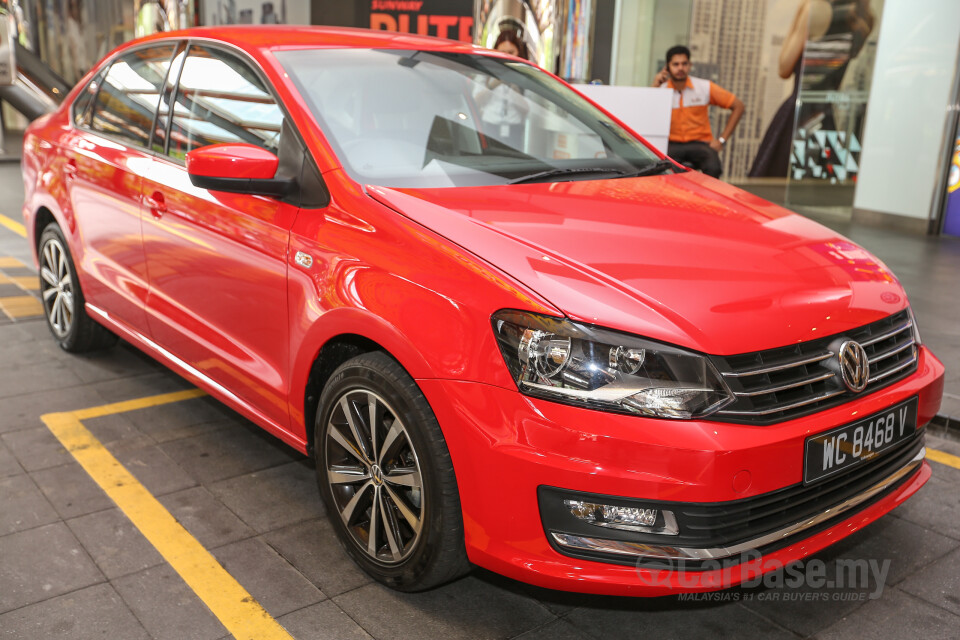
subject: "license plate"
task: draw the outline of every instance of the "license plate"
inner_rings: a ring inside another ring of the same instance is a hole
[[[808,438],[805,443],[804,483],[812,483],[871,460],[898,443],[911,437],[916,431],[918,398],[914,397],[906,401],[863,419]]]

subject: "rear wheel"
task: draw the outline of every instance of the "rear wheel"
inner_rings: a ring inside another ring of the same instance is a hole
[[[40,291],[48,327],[61,348],[69,352],[80,353],[109,347],[116,343],[117,337],[91,319],[85,311],[83,295],[68,246],[60,228],[56,223],[50,223],[41,234],[39,245],[40,281]]]
[[[436,419],[414,380],[388,355],[376,351],[353,358],[337,368],[323,391],[315,428],[315,453],[319,487],[331,520],[342,544],[355,561],[376,580],[401,591],[420,591],[448,582],[468,571],[458,493],[450,456]]]

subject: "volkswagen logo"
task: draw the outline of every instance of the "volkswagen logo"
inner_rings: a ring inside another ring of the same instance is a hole
[[[848,390],[855,392],[862,392],[866,387],[869,380],[870,367],[867,354],[861,345],[853,340],[846,340],[840,346],[838,355],[841,377]]]

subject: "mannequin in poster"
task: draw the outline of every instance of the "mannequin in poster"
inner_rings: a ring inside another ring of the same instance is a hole
[[[749,173],[749,177],[786,177],[790,165],[795,107],[800,90],[817,91],[835,91],[839,89],[848,66],[860,51],[874,27],[875,18],[867,0],[802,0],[793,19],[789,32],[783,43],[779,58],[779,74],[782,79],[794,78],[793,91],[773,117],[761,143]],[[811,104],[802,106],[796,120],[798,128],[832,130],[836,129],[833,114],[829,105]]]

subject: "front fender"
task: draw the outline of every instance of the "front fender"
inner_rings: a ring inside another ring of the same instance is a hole
[[[291,427],[303,429],[305,392],[311,369],[324,344],[343,334],[356,335],[375,342],[396,359],[414,379],[466,380],[515,389],[496,343],[490,322],[492,313],[504,308],[518,308],[554,315],[563,315],[539,296],[459,246],[361,193],[333,190],[331,205],[322,211],[301,211],[291,235],[288,288],[292,372],[290,398]]]

